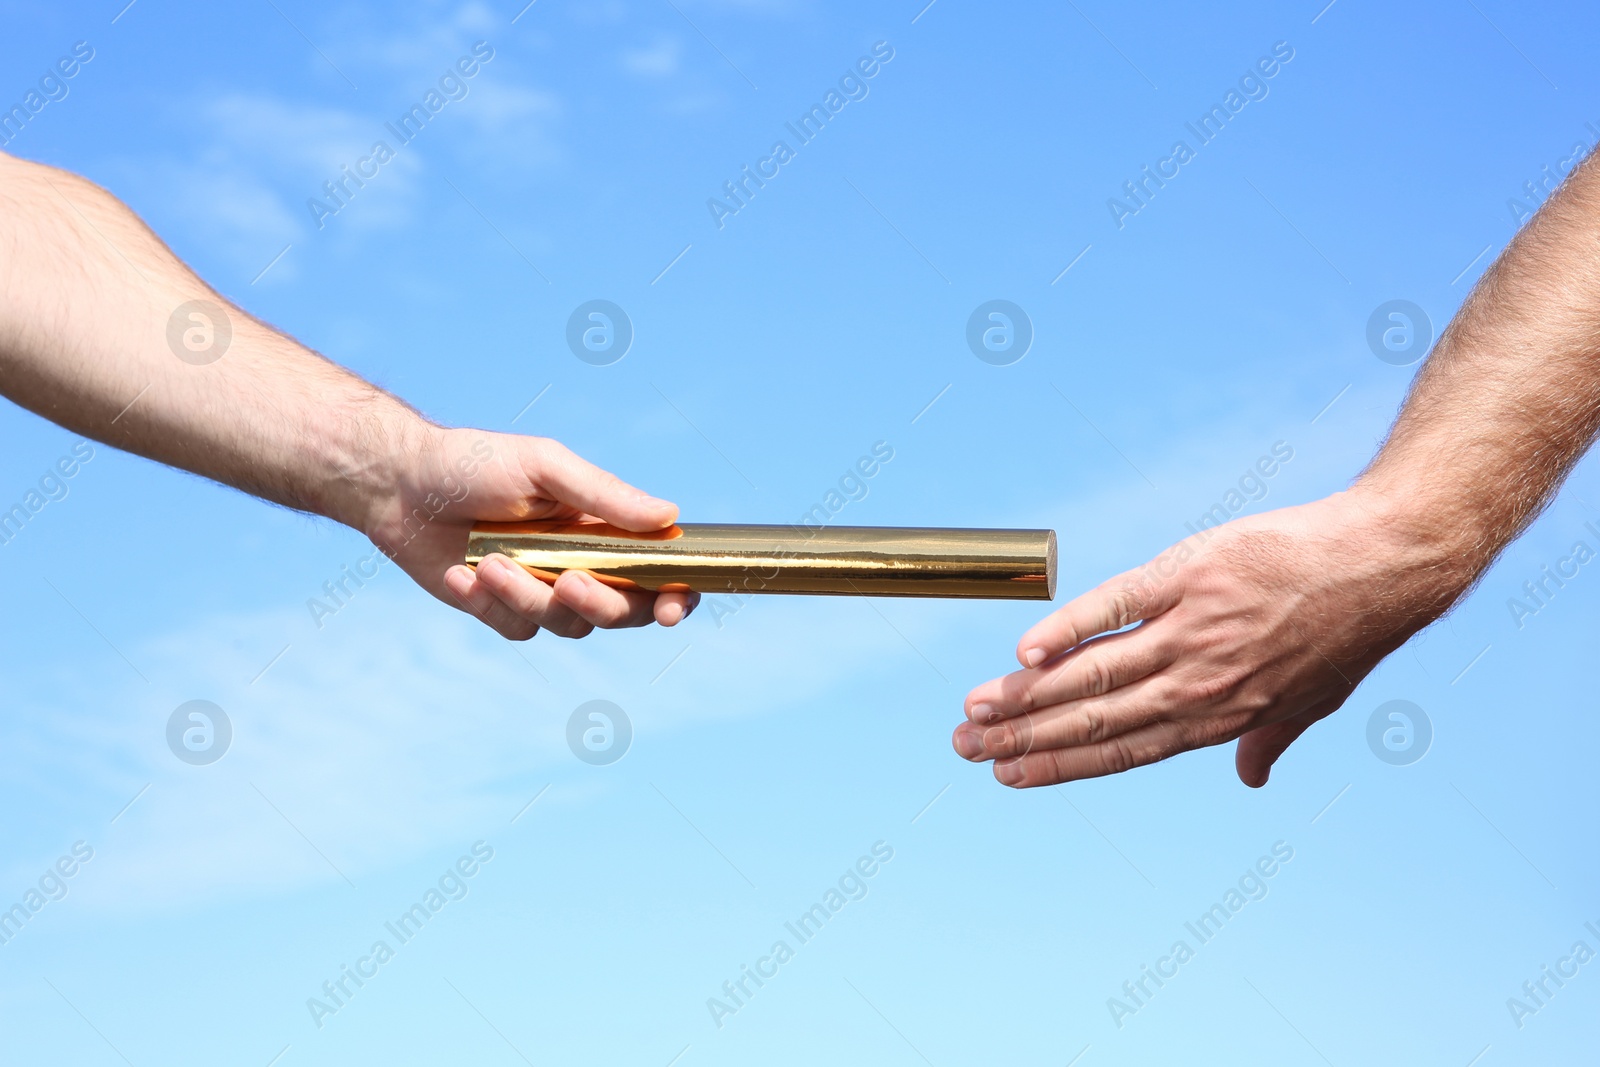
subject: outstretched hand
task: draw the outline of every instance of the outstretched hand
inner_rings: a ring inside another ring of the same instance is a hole
[[[955,750],[970,761],[993,761],[996,780],[1020,788],[1111,774],[1238,738],[1236,770],[1246,786],[1263,786],[1276,759],[1313,723],[1337,710],[1374,665],[1451,605],[1465,580],[1408,532],[1381,498],[1354,490],[1316,502],[1238,520],[1179,542],[1144,567],[1120,575],[1069,603],[1028,631],[1018,644],[1017,657],[1026,669],[983,683],[965,698],[966,717],[952,735]]]
[[[669,627],[684,619],[698,601],[698,594],[626,591],[607,586],[585,572],[566,572],[550,585],[501,554],[488,555],[475,569],[462,563],[470,529],[475,522],[596,518],[630,531],[647,532],[669,527],[679,514],[676,505],[650,496],[582,459],[554,440],[473,430],[429,428],[417,446],[404,448],[405,456],[368,524],[368,535],[420,585],[445,603],[472,613],[509,640],[528,640],[542,627],[562,637],[581,638],[596,628],[640,627],[654,621]]]

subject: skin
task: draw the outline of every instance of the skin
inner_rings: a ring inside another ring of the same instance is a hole
[[[1376,664],[1457,603],[1551,498],[1600,430],[1600,167],[1592,156],[1576,169],[1486,272],[1419,372],[1389,436],[1371,465],[1348,490],[1319,501],[1230,522],[1176,544],[1150,562],[1077,598],[1027,631],[1016,648],[1023,669],[972,689],[952,740],[957,752],[973,762],[992,761],[996,780],[1019,789],[1117,773],[1193,749],[1238,739],[1235,769],[1246,786],[1262,787],[1280,754],[1313,723],[1337,710]]]
[[[243,312],[210,289],[118,199],[79,176],[0,154],[0,392],[25,408],[87,437],[214,479],[281,505],[331,518],[366,534],[422,587],[447,604],[471,612],[508,639],[527,640],[542,627],[563,637],[583,637],[596,628],[677,624],[699,600],[696,594],[618,591],[579,571],[546,585],[503,556],[488,556],[476,570],[460,563],[473,521],[592,517],[641,533],[672,525],[677,506],[649,496],[547,439],[437,426],[400,400]],[[196,298],[214,302],[233,334],[220,359],[200,365],[181,359],[168,341],[168,322],[180,306]]]

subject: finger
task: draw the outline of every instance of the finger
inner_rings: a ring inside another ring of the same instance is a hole
[[[1093,640],[1046,664],[1042,668],[1019,671],[977,686],[968,696],[965,703],[966,716],[974,723],[991,723],[1036,709],[1079,699],[1100,696],[1137,682],[1175,662],[1178,649],[1167,644],[1153,631],[1143,629]]]
[[[993,772],[997,781],[1014,788],[1028,788],[1114,774],[1163,760],[1194,747],[1180,724],[1161,721],[1092,746],[1035,750],[1019,757],[995,761]]]
[[[1303,713],[1250,731],[1240,736],[1236,751],[1236,770],[1241,782],[1253,788],[1260,788],[1267,783],[1272,767],[1283,752],[1313,724],[1328,715],[1340,705],[1338,701],[1324,701]]]
[[[475,616],[508,640],[525,641],[535,635],[539,628],[536,624],[510,610],[468,566],[457,565],[445,573],[445,586],[455,597],[459,608]]]
[[[958,753],[972,761],[1012,758],[1043,749],[1097,745],[1121,735],[1150,725],[1161,715],[1146,685],[1137,685],[1110,696],[1084,699],[1047,707],[987,724],[969,722],[958,725],[952,737],[952,743]]]
[[[580,571],[566,571],[559,576],[553,587],[555,597],[579,616],[596,626],[603,628],[621,628],[647,625],[653,621],[654,594],[646,592],[624,591],[604,584],[590,574]]]
[[[1103,633],[1108,633],[1156,616],[1171,607],[1178,598],[1177,584],[1172,581],[1156,581],[1142,569],[1124,573],[1073,600],[1031,628],[1020,640],[1017,649],[1018,660],[1026,667],[1037,667],[1048,659]]]
[[[553,497],[620,528],[642,532],[664,528],[676,521],[678,510],[676,505],[649,495],[576,455],[558,442],[542,440],[532,455],[524,457],[527,473]]]
[[[551,587],[502,555],[491,554],[478,563],[477,576],[479,584],[486,588],[497,601],[514,614],[561,637],[581,638],[592,632],[593,624],[580,616],[571,608],[557,599]]]
[[[664,627],[671,627],[684,620],[699,604],[701,595],[697,592],[671,592],[658,594],[654,606],[654,613],[657,623]]]

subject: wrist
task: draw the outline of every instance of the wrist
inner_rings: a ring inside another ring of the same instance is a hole
[[[414,465],[416,457],[434,447],[443,430],[388,394],[376,390],[334,410],[321,452],[323,460],[322,485],[315,511],[371,537],[382,527],[402,492],[404,482]]]
[[[1343,499],[1360,540],[1386,573],[1388,592],[1428,621],[1441,615],[1471,588],[1492,561],[1500,546],[1485,532],[1482,512],[1464,505],[1461,497],[1439,492],[1438,487],[1371,477],[1369,472],[1338,497]]]

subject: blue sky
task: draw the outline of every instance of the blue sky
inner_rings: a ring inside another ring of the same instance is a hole
[[[1112,779],[1017,794],[954,755],[947,741],[968,687],[1012,668],[1014,643],[1043,605],[769,598],[697,612],[682,628],[510,646],[387,571],[318,628],[305,602],[369,549],[352,533],[100,446],[0,555],[7,628],[0,796],[8,813],[0,897],[16,901],[80,841],[94,854],[0,951],[3,1058],[81,1063],[600,1062],[1025,1062],[1536,1063],[1580,1059],[1599,1036],[1600,964],[1589,963],[1518,1026],[1506,1002],[1583,942],[1600,952],[1600,865],[1582,828],[1597,805],[1590,637],[1600,585],[1586,565],[1534,614],[1516,618],[1508,602],[1583,541],[1600,550],[1600,489],[1591,460],[1455,614],[1414,639],[1287,754],[1262,792],[1236,782],[1230,745]],[[1379,360],[1365,339],[1373,310],[1394,299],[1421,306],[1435,336],[1518,223],[1512,199],[1599,136],[1590,8],[1477,0],[1400,11],[1370,2],[1198,5],[817,4],[804,0],[212,5],[7,5],[0,100],[9,109],[81,41],[94,50],[6,150],[83,173],[117,193],[224,295],[448,423],[548,434],[705,521],[785,522],[803,513],[880,440],[895,453],[837,522],[1054,527],[1062,537],[1059,602],[1171,544],[1280,442],[1293,451],[1247,511],[1308,501],[1343,487],[1372,453],[1416,369]],[[481,41],[493,56],[331,216],[308,207]],[[0,504],[23,500],[77,439],[10,405],[0,420]],[[636,335],[624,359],[596,367],[567,348],[567,317],[596,298],[623,307]],[[567,748],[568,716],[595,698],[624,708],[634,736],[622,760],[594,767]],[[996,367],[967,348],[967,318],[990,299],[1021,306],[1035,334],[1023,359]],[[225,709],[234,737],[217,763],[181,763],[165,740],[173,709],[200,698]],[[1425,757],[1391,766],[1367,746],[1368,718],[1396,698],[1421,706],[1434,731]],[[385,930],[481,840],[494,853],[404,946]],[[785,929],[881,843],[892,855],[804,945]],[[1275,846],[1293,854],[1204,945],[1187,930]],[[808,144],[786,130],[877,49],[891,54]],[[722,226],[708,202],[782,140],[793,154]],[[382,939],[394,955],[331,1015],[306,1005]],[[794,954],[730,1016],[706,1006],[782,940]],[[1132,215],[1107,206],[1181,140],[1194,154]],[[1129,1015],[1107,1005],[1183,939],[1193,954]],[[1247,101],[1208,144],[1186,128],[1237,89]]]

